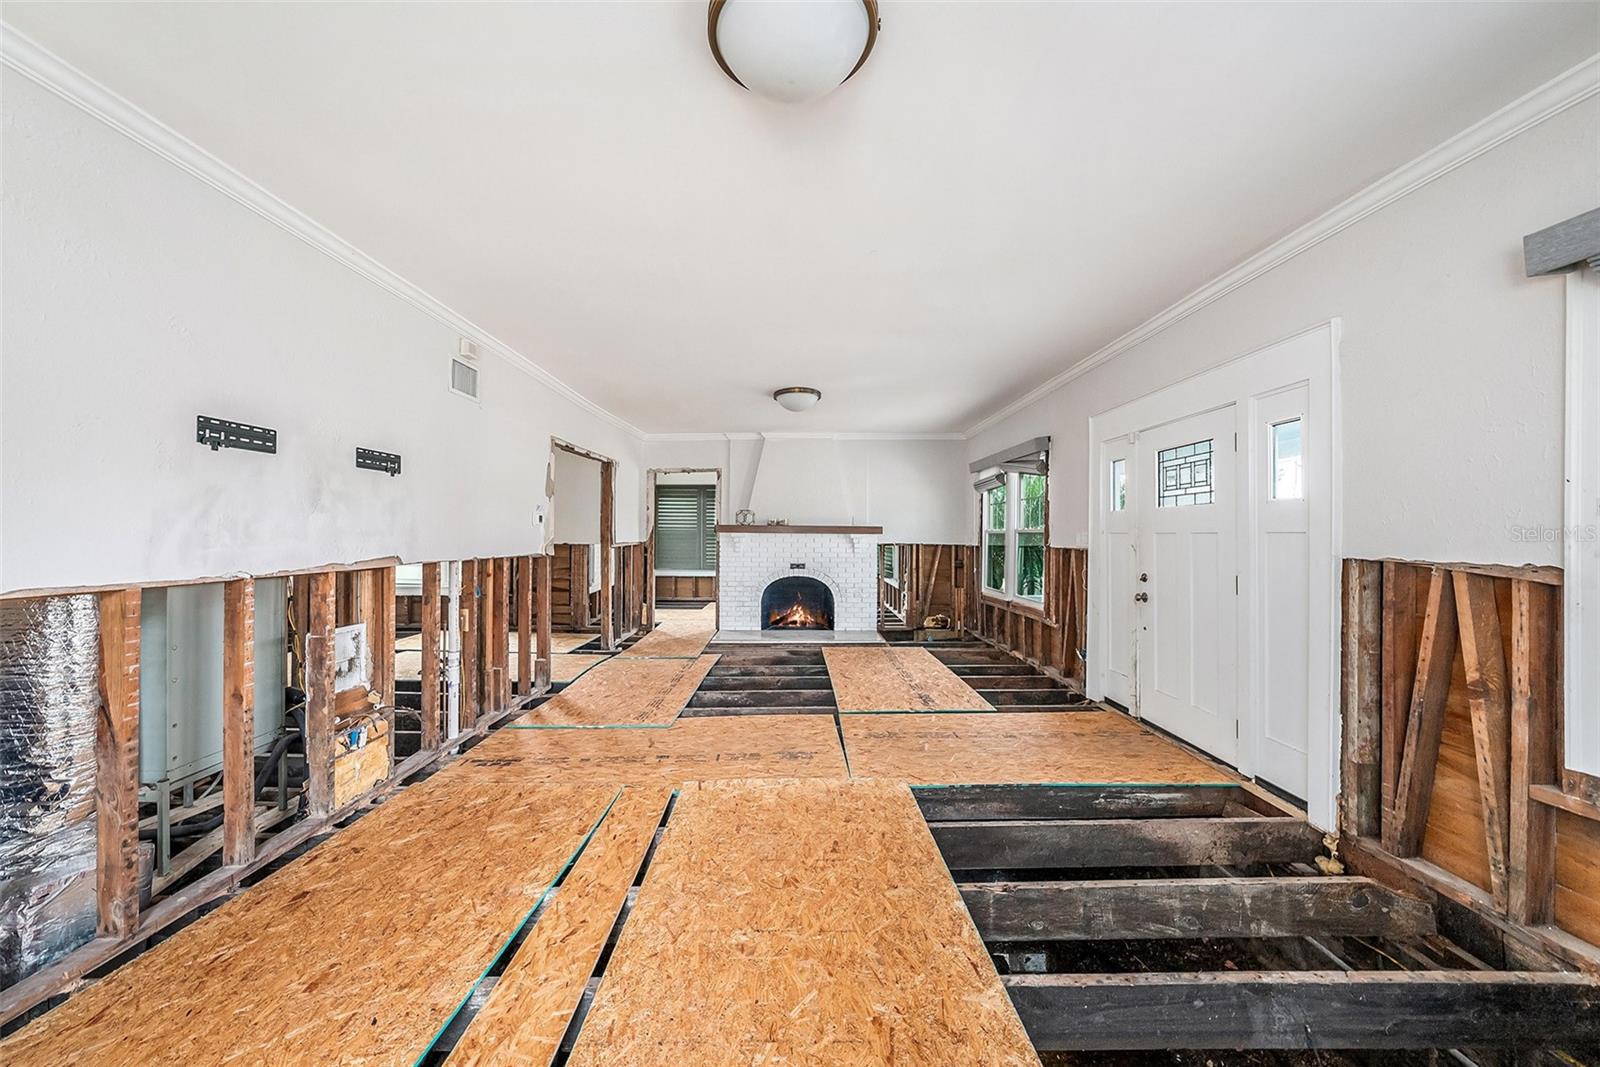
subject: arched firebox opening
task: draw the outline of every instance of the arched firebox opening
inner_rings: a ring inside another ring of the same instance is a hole
[[[762,629],[802,629],[833,630],[835,617],[833,593],[826,584],[814,578],[799,576],[792,576],[779,579],[769,584],[762,594],[761,607]]]

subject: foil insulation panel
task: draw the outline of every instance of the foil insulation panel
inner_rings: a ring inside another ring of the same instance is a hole
[[[0,601],[0,989],[11,985],[93,938],[96,924],[95,721],[98,704],[98,616],[96,598],[89,595]]]

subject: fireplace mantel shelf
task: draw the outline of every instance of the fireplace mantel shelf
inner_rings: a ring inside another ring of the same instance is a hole
[[[742,525],[720,524],[716,526],[716,533],[765,534],[780,534],[787,533],[810,534],[881,535],[884,529],[879,526],[782,525]]]

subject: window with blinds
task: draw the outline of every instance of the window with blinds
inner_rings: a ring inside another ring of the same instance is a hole
[[[689,486],[661,485],[656,488],[655,527],[656,570],[714,571],[716,566],[716,490],[714,486]]]

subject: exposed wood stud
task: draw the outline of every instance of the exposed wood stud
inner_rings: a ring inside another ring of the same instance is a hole
[[[324,570],[311,576],[309,595],[309,627],[305,636],[306,652],[306,735],[304,742],[307,775],[305,788],[308,813],[314,816],[326,815],[333,809],[333,731],[335,712],[335,654],[334,645],[336,573]]]
[[[1511,919],[1534,926],[1552,922],[1555,888],[1556,812],[1533,799],[1533,789],[1555,783],[1560,771],[1560,718],[1558,673],[1551,668],[1560,658],[1559,637],[1556,631],[1556,597],[1549,587],[1521,580],[1512,582],[1509,909]]]
[[[137,589],[121,589],[98,594],[100,651],[99,687],[100,703],[96,719],[95,773],[98,933],[109,938],[127,935],[138,921],[138,808],[141,592]]]
[[[545,553],[534,558],[535,595],[536,661],[534,680],[537,693],[549,690],[551,676],[552,634],[552,557]]]
[[[254,580],[244,579],[224,583],[222,653],[223,679],[222,707],[223,769],[223,819],[222,862],[229,867],[250,862],[255,854],[254,810],[254,685],[253,681],[254,617]]]
[[[437,748],[442,741],[441,636],[441,564],[435,562],[422,565],[421,624],[421,746],[425,751]]]
[[[532,556],[522,556],[517,559],[516,589],[517,611],[517,693],[522,696],[530,694],[533,688],[533,576],[534,565]]]
[[[1471,717],[1480,796],[1486,833],[1492,892],[1502,906],[1508,902],[1510,737],[1510,691],[1493,580],[1485,575],[1457,571],[1453,574],[1458,610],[1460,637]]]
[[[599,618],[601,647],[608,650],[614,648],[616,643],[613,584],[614,580],[615,514],[615,463],[608,461],[601,464],[600,475],[600,561],[599,565],[600,579]]]
[[[1420,636],[1416,672],[1395,799],[1395,837],[1391,850],[1402,856],[1414,856],[1420,852],[1431,802],[1457,641],[1457,618],[1454,590],[1449,573],[1442,568],[1434,568],[1430,578],[1428,605]]]
[[[479,596],[478,561],[469,559],[461,561],[461,587],[459,599],[459,631],[461,646],[459,672],[460,705],[459,718],[461,730],[468,730],[476,723],[479,704]]]
[[[1415,614],[1418,591],[1418,571],[1410,565],[1385,561],[1382,565],[1383,631],[1380,657],[1382,674],[1382,735],[1381,739],[1382,795],[1381,836],[1386,848],[1393,850],[1398,836],[1398,824],[1395,808],[1415,673],[1418,634]]]
[[[1381,650],[1382,616],[1382,569],[1379,564],[1354,559],[1345,561],[1342,674],[1344,734],[1341,801],[1345,830],[1361,836],[1376,836],[1381,826],[1382,791],[1381,742],[1382,728],[1382,691]]]
[[[476,662],[477,670],[478,714],[487,714],[497,709],[496,699],[495,642],[494,638],[496,623],[495,597],[497,562],[493,557],[478,560],[477,571],[477,624],[476,628],[478,651]]]
[[[383,707],[393,709],[395,701],[395,568],[383,567],[368,571],[373,588],[373,614],[369,627],[374,662],[373,669],[373,688],[379,696]]]

